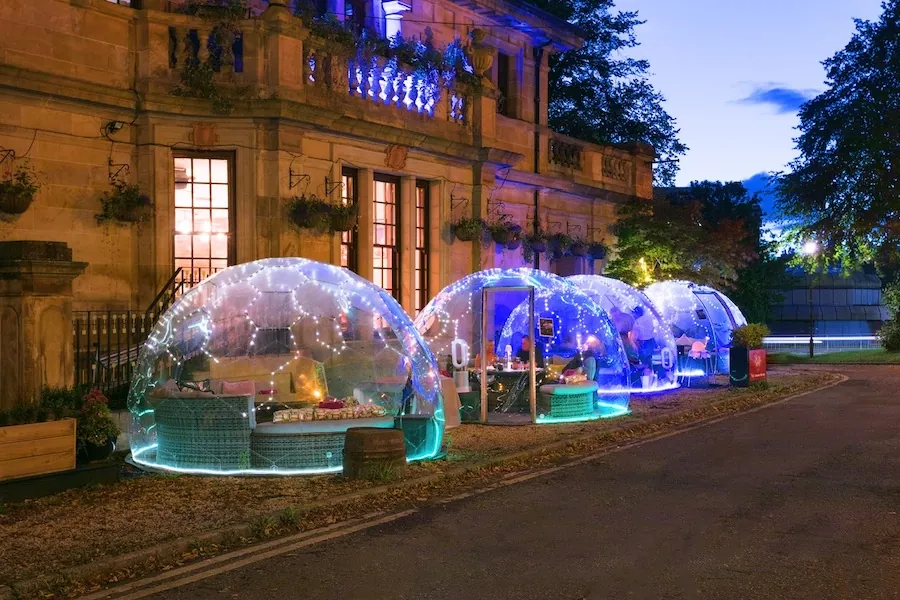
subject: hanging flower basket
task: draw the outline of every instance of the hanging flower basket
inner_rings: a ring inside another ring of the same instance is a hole
[[[510,222],[505,218],[489,227],[493,241],[500,246],[507,246],[516,240],[521,240],[521,226]]]
[[[563,256],[568,252],[572,242],[571,238],[567,235],[562,233],[554,234],[548,238],[548,248],[555,258],[559,258]]]
[[[113,184],[113,191],[104,192],[101,202],[102,210],[96,217],[97,221],[101,223],[111,221],[126,224],[132,224],[146,221],[152,213],[152,202],[149,196],[141,191],[138,185],[117,180]]]
[[[292,199],[288,207],[288,218],[298,229],[307,229],[312,230],[317,233],[325,233],[332,227],[331,216],[328,205],[314,195],[307,196],[304,194]]]
[[[541,231],[536,234],[530,234],[526,236],[524,242],[526,246],[532,253],[539,254],[546,252],[547,248],[546,236]]]
[[[590,245],[588,250],[588,254],[592,259],[597,260],[602,260],[606,258],[607,253],[607,249],[605,245],[601,242],[595,242]]]
[[[0,212],[11,214],[23,214],[33,201],[35,196],[39,190],[36,174],[26,161],[15,169],[0,178]]]
[[[506,249],[511,250],[515,250],[521,247],[523,242],[523,237],[522,232],[520,227],[517,230],[513,232],[513,235],[509,242],[505,245]]]
[[[581,257],[585,257],[588,253],[589,247],[587,243],[581,240],[575,240],[570,244],[569,251],[572,256]]]
[[[452,228],[457,239],[463,242],[470,242],[480,238],[484,230],[484,224],[482,220],[478,218],[464,218],[452,224]]]
[[[331,207],[330,216],[332,232],[343,232],[350,231],[356,226],[358,218],[358,205],[353,204],[351,205],[340,205]]]

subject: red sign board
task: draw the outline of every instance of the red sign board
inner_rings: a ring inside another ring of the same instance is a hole
[[[761,381],[766,379],[767,361],[766,350],[762,349],[749,350],[749,381]]]

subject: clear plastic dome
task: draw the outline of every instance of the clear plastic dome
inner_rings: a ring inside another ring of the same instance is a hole
[[[665,281],[652,284],[644,291],[669,325],[677,346],[683,349],[680,370],[688,374],[699,370],[708,375],[716,373],[725,374],[729,372],[729,354],[733,329],[747,324],[746,319],[737,306],[724,294],[712,288],[686,281]]]
[[[481,410],[481,359],[486,356],[488,420],[503,421],[502,416],[522,415],[529,410],[529,346],[534,346],[536,368],[536,421],[540,423],[583,420],[627,413],[629,394],[627,357],[606,312],[586,294],[564,279],[543,271],[521,268],[487,270],[470,275],[445,288],[422,310],[416,320],[416,326],[445,370],[451,373],[461,401],[463,420],[476,421]],[[530,325],[529,294],[534,291],[534,328]],[[575,390],[592,390],[575,400]],[[567,370],[571,378],[561,380]]]
[[[382,289],[345,269],[299,258],[264,259],[232,267],[209,278],[185,294],[160,319],[141,351],[129,394],[129,407],[133,415],[132,460],[142,465],[170,470],[222,474],[302,474],[341,471],[345,431],[351,427],[403,428],[409,460],[434,457],[440,450],[444,422],[439,377],[434,358],[399,304]]]
[[[622,281],[597,275],[577,275],[566,278],[595,300],[609,315],[619,333],[628,356],[631,369],[631,393],[652,393],[679,387],[676,379],[677,349],[670,327],[644,293]]]

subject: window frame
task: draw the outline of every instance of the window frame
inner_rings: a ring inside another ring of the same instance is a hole
[[[415,241],[413,250],[414,258],[414,280],[413,308],[416,315],[426,306],[430,299],[429,286],[430,262],[430,186],[428,181],[416,180],[416,194],[414,200],[414,227]],[[419,206],[420,190],[422,197],[422,207]],[[420,230],[422,234],[420,243],[419,234]],[[421,221],[419,211],[421,207]]]
[[[370,279],[380,286],[381,280],[375,281],[376,269],[374,259],[374,251],[380,248],[391,248],[391,277],[392,289],[390,293],[397,301],[401,302],[402,264],[402,226],[401,215],[402,195],[401,178],[381,173],[376,173],[373,178],[372,201],[372,218],[368,226],[372,226],[373,261]],[[376,233],[377,225],[387,225],[376,221],[377,216],[376,204],[388,204],[378,202],[376,190],[378,183],[392,184],[394,188],[393,217],[393,245],[377,244]],[[383,267],[377,269],[384,271]]]
[[[340,266],[349,270],[354,273],[359,274],[358,223],[350,231],[342,232],[340,241],[341,255],[339,258]],[[359,206],[359,173],[358,169],[347,167],[342,167],[341,174],[341,199],[342,203],[348,200]],[[344,182],[345,178],[352,179],[352,193],[347,197]],[[346,248],[347,254],[347,264],[343,265],[343,256],[344,248]]]
[[[182,159],[226,160],[228,167],[228,223],[226,268],[236,264],[236,237],[237,233],[236,212],[236,183],[235,179],[236,171],[236,156],[234,151],[201,151],[179,150],[172,153],[171,159],[173,188],[170,198],[172,213],[170,232],[172,243],[170,258],[173,274],[178,267],[175,266],[177,259],[185,260],[185,257],[176,257],[175,238],[177,234],[175,219],[175,184],[175,160]],[[185,278],[183,273],[181,281],[187,285],[186,290],[203,280],[193,281],[195,267],[191,266],[190,271],[190,278]],[[214,260],[209,256],[208,261]],[[193,256],[189,259],[195,261]]]

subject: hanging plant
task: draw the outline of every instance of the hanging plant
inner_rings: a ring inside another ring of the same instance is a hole
[[[331,230],[334,232],[343,232],[350,231],[356,226],[358,218],[358,205],[354,204],[342,205],[333,205],[329,207]]]
[[[481,218],[465,217],[456,222],[451,224],[451,226],[457,239],[464,242],[470,242],[481,237],[485,228],[485,223]]]
[[[149,219],[152,213],[152,202],[149,196],[141,191],[138,185],[117,180],[112,183],[113,190],[105,192],[100,200],[102,208],[101,212],[95,215],[98,223],[113,221],[125,224],[140,223]]]
[[[526,247],[530,249],[531,252],[537,254],[544,253],[547,249],[547,239],[546,235],[542,230],[537,232],[526,235],[524,240]]]
[[[592,242],[589,247],[588,254],[592,259],[597,260],[602,260],[606,258],[607,254],[607,249],[606,245],[602,242]]]
[[[557,233],[552,235],[548,239],[548,248],[555,258],[560,258],[568,252],[573,240],[566,233]]]
[[[521,226],[516,225],[512,233],[512,237],[509,242],[506,243],[505,247],[509,250],[515,250],[522,246],[524,235]]]
[[[288,219],[299,229],[307,229],[319,234],[323,234],[329,231],[332,225],[329,205],[313,194],[309,196],[302,194],[298,197],[294,197],[288,205]]]
[[[510,215],[502,213],[496,221],[488,225],[488,229],[494,242],[501,246],[506,246],[517,238],[521,239],[521,226],[513,222]]]
[[[589,245],[587,241],[581,238],[572,238],[569,248],[569,253],[573,256],[580,257],[584,257],[588,255]]]
[[[0,181],[0,212],[11,214],[23,214],[33,201],[35,196],[40,189],[37,174],[26,159],[13,170],[4,174]]]

